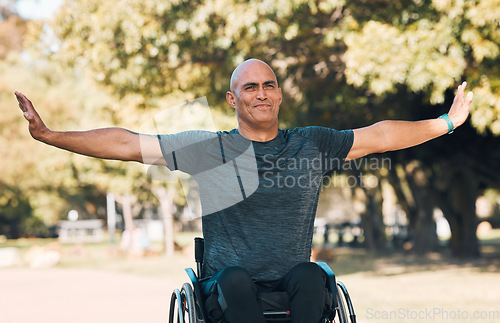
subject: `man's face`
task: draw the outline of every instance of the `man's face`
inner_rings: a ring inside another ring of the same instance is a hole
[[[261,61],[253,60],[244,63],[238,67],[234,74],[231,85],[231,90],[227,94],[227,100],[232,107],[235,108],[240,125],[252,127],[264,127],[277,125],[279,108],[282,100],[282,95],[281,90],[278,86],[276,76],[270,67]]]

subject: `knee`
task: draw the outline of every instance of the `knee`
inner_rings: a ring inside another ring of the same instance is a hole
[[[304,263],[300,263],[293,268],[292,271],[296,271],[303,274],[308,274],[317,275],[322,273],[322,269],[314,262],[302,262]]]
[[[222,288],[226,287],[241,286],[239,287],[248,286],[252,286],[253,282],[251,277],[247,270],[242,267],[236,266],[232,266],[224,269],[220,272],[218,276],[217,281]]]
[[[310,262],[297,264],[290,272],[289,287],[295,290],[297,289],[316,290],[324,288],[326,284],[326,279],[325,275],[320,267],[316,263]]]
[[[314,279],[319,280],[324,280],[324,274],[322,270],[316,263],[312,262],[304,262],[306,263],[301,263],[295,266],[292,270],[296,276],[301,277]]]

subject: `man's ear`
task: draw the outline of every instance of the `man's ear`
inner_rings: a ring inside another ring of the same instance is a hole
[[[230,106],[231,105],[234,109],[236,105],[235,99],[235,96],[233,92],[229,91],[227,91],[226,94],[226,99]]]

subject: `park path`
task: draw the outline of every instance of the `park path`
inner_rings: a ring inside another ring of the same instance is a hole
[[[167,322],[170,297],[172,290],[180,287],[177,282],[170,282],[164,279],[141,276],[130,274],[81,269],[66,269],[56,268],[44,269],[12,268],[0,270],[0,323],[90,323],[136,323],[141,322],[154,323]]]

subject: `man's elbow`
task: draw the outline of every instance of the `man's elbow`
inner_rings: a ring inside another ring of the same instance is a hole
[[[143,163],[143,156],[138,136],[121,136],[119,142],[115,148],[115,152],[113,154],[114,159],[125,161],[131,161]]]

